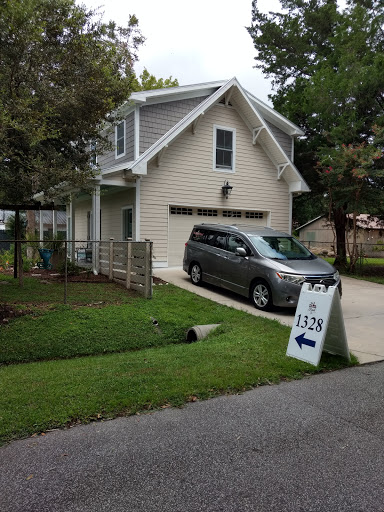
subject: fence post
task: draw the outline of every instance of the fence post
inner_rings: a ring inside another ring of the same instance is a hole
[[[145,242],[145,262],[144,266],[145,270],[145,290],[144,294],[145,298],[151,298],[152,296],[152,242]]]
[[[109,251],[109,280],[113,280],[113,258],[114,254],[113,247],[114,241],[113,243],[114,238],[110,238]]]
[[[131,284],[131,275],[132,255],[132,246],[130,241],[128,241],[127,244],[127,253],[126,272],[126,288],[130,290]]]

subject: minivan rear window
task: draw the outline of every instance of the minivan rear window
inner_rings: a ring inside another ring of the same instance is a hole
[[[195,229],[193,229],[190,238],[190,240],[197,242],[199,242],[204,243],[206,234],[205,230]]]
[[[257,250],[262,256],[273,259],[286,260],[298,260],[313,259],[315,258],[309,250],[292,237],[258,236],[253,236],[249,236]]]

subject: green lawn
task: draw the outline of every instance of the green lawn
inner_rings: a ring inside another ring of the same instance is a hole
[[[323,355],[319,368],[285,356],[290,329],[277,322],[255,316],[217,304],[171,285],[155,286],[153,299],[145,300],[113,284],[85,284],[72,285],[73,295],[82,296],[86,305],[59,306],[51,303],[55,285],[45,285],[35,281],[32,285],[26,278],[26,288],[33,287],[35,296],[22,295],[25,303],[21,304],[21,293],[14,282],[2,286],[0,292],[6,291],[8,304],[12,303],[12,297],[18,297],[18,303],[33,313],[13,319],[7,325],[0,327],[1,355],[0,378],[2,392],[0,398],[0,441],[2,442],[79,422],[84,422],[173,405],[179,406],[191,400],[208,398],[219,394],[240,392],[256,386],[278,382],[282,379],[297,379],[304,375],[343,367],[350,364],[338,357]],[[219,323],[221,325],[204,340],[189,344],[185,343],[186,330],[193,325]],[[95,304],[94,295],[105,297],[103,304]],[[48,286],[50,290],[44,296],[43,292]],[[351,364],[357,364],[354,357]]]
[[[348,277],[359,279],[380,284],[384,284],[384,258],[364,258],[361,262],[359,261],[356,266],[356,272],[352,274],[348,272],[342,273]],[[325,258],[325,260],[332,264],[334,263],[334,258]]]

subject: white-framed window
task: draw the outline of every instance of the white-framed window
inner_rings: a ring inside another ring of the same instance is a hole
[[[214,125],[214,150],[213,161],[214,159],[213,167],[215,171],[230,172],[235,172],[235,159],[236,137],[236,129]]]
[[[126,131],[125,120],[123,120],[115,126],[115,158],[119,158],[125,155],[126,150],[125,135]]]
[[[132,206],[122,207],[122,240],[127,240],[128,238],[132,239],[133,237],[133,208]]]

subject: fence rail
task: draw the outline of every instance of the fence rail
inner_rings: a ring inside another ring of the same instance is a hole
[[[106,276],[110,279],[124,285],[128,289],[134,290],[146,298],[152,298],[152,241],[137,242],[131,241],[116,241],[112,239],[107,241],[83,240],[59,240],[35,240],[31,241],[23,240],[6,240],[15,246],[12,253],[13,261],[7,263],[14,266],[14,277],[18,277],[21,285],[23,280],[23,258],[30,259],[42,269],[53,270],[63,267],[66,283],[68,275],[68,265],[72,263],[94,272],[95,274],[99,273]],[[31,254],[27,256],[27,247],[31,250]],[[42,249],[46,252],[43,256]]]

